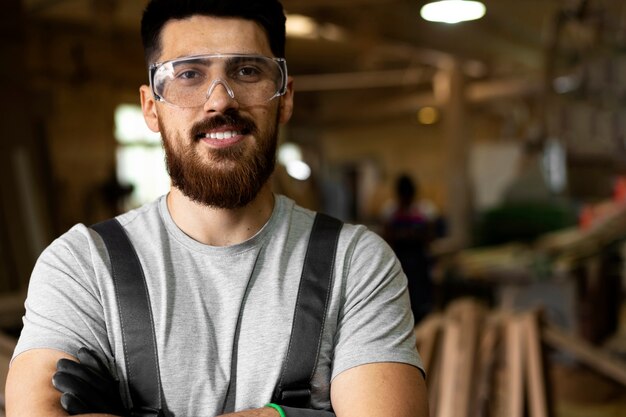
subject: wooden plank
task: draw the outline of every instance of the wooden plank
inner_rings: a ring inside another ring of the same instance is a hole
[[[528,394],[529,406],[529,417],[549,417],[549,407],[546,392],[547,385],[544,370],[543,356],[541,342],[541,336],[538,323],[539,317],[537,313],[531,312],[523,315],[522,319],[526,358],[526,369],[527,373],[526,386]]]
[[[457,377],[459,365],[459,345],[461,329],[459,324],[453,320],[448,320],[444,327],[443,342],[441,364],[441,378],[438,387],[438,397],[436,401],[436,417],[454,417],[454,405],[456,400],[457,388]]]
[[[441,354],[440,350],[442,335],[441,337],[442,330],[445,320],[442,314],[434,313],[426,317],[414,330],[416,337],[416,346],[420,355],[426,374],[426,382],[428,389],[430,415],[435,415],[436,411],[436,401],[438,394],[438,381],[440,372],[441,358]]]
[[[441,370],[443,359],[443,329],[438,329],[435,341],[433,353],[430,358],[426,377],[426,382],[428,390],[429,408],[429,416],[436,416],[437,404],[437,399],[439,398],[440,382],[442,370]]]
[[[502,337],[501,321],[490,316],[485,322],[485,326],[481,336],[480,346],[478,350],[476,372],[475,378],[476,382],[475,399],[471,407],[471,415],[476,417],[488,415],[491,401],[495,400],[496,394],[493,384],[496,375],[496,367],[500,356],[499,348]]]
[[[429,373],[434,359],[435,351],[437,344],[437,339],[445,321],[443,315],[439,313],[434,313],[427,316],[419,325],[414,328],[414,332],[416,337],[416,345],[427,374]]]
[[[455,417],[469,417],[472,399],[475,398],[475,371],[479,337],[484,317],[484,309],[481,304],[472,299],[462,299],[450,306],[449,313],[460,325],[461,330],[458,350],[459,354],[459,365],[457,376],[457,392],[455,400]]]
[[[626,363],[620,360],[614,358],[602,350],[595,347],[579,337],[572,336],[557,328],[546,324],[543,327],[541,332],[543,340],[555,349],[571,354],[579,361],[619,383],[626,386]]]
[[[416,337],[416,343],[418,347],[431,338],[433,333],[438,330],[444,325],[445,319],[442,313],[431,313],[426,317],[414,328],[414,332]]]
[[[506,383],[505,408],[507,417],[523,417],[524,401],[524,372],[523,374],[524,360],[522,346],[523,335],[520,320],[516,315],[505,319],[506,355]]]

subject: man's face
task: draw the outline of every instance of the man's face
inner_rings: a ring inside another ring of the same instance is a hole
[[[174,186],[190,199],[208,206],[229,209],[242,207],[251,202],[266,182],[274,169],[278,124],[287,122],[291,114],[293,101],[290,81],[287,93],[270,101],[252,105],[243,105],[234,98],[229,96],[224,85],[218,83],[202,107],[182,108],[155,101],[149,86],[141,86],[142,107],[148,126],[162,135],[168,169]],[[161,62],[187,56],[207,54],[250,54],[272,56],[267,37],[263,29],[254,22],[240,19],[195,16],[184,20],[172,20],[165,25],[161,33],[161,54],[157,60]]]

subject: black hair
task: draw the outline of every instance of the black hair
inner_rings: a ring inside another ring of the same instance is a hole
[[[240,18],[256,22],[266,31],[272,53],[277,57],[284,57],[286,40],[285,27],[286,18],[280,0],[151,0],[145,8],[141,22],[141,33],[146,63],[150,64],[155,60],[161,49],[160,35],[163,27],[170,19],[184,19],[194,15],[198,15],[233,18]]]

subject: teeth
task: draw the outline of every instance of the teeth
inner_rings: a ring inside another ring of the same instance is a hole
[[[214,139],[222,140],[220,139],[229,139],[240,134],[239,132],[235,131],[226,131],[222,132],[214,132],[208,133],[204,136],[207,138]]]

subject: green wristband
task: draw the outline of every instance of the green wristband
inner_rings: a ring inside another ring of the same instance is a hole
[[[273,403],[269,403],[265,405],[265,407],[269,407],[274,409],[279,413],[280,417],[286,417],[285,413],[281,406],[278,405]]]

